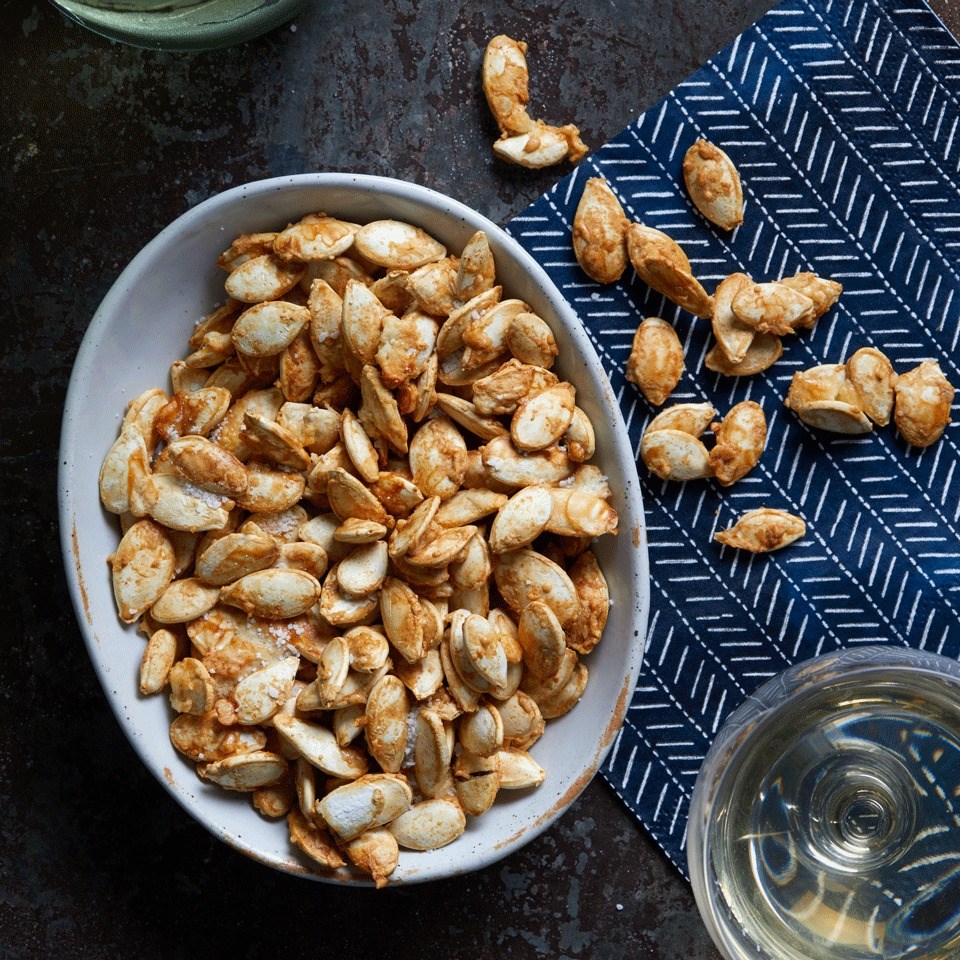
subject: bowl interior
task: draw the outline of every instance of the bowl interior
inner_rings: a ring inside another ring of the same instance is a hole
[[[388,179],[334,174],[313,174],[255,183],[226,192],[189,211],[152,241],[119,277],[90,324],[74,368],[65,410],[60,461],[61,534],[67,573],[82,630],[108,699],[141,758],[179,802],[217,836],[264,863],[293,873],[316,876],[290,847],[284,823],[268,822],[253,810],[248,799],[199,782],[192,764],[176,753],[166,735],[172,715],[165,696],[141,697],[136,688],[143,638],[117,620],[106,558],[115,550],[119,536],[118,520],[101,509],[97,478],[102,458],[115,440],[126,404],[147,387],[167,388],[170,362],[184,355],[185,341],[201,316],[224,299],[223,274],[213,262],[237,234],[274,229],[318,209],[358,223],[388,217],[417,223],[457,253],[477,228],[487,231],[505,294],[523,299],[552,326],[561,351],[556,370],[577,387],[578,402],[591,418],[598,436],[595,463],[608,476],[620,516],[620,535],[603,539],[596,550],[614,600],[603,641],[587,660],[590,676],[583,700],[567,716],[551,722],[531,753],[548,772],[544,785],[533,791],[502,792],[491,812],[469,822],[466,834],[448,848],[424,853],[404,852],[391,882],[415,882],[472,870],[499,859],[535,836],[566,808],[591,779],[615,736],[636,680],[642,656],[648,600],[646,544],[635,462],[618,406],[592,346],[570,307],[522,248],[494,224],[460,204],[424,188]],[[346,870],[318,877],[347,883],[367,882]]]

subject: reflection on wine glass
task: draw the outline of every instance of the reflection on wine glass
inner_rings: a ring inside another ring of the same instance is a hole
[[[698,904],[718,948],[731,960],[772,960],[950,958],[960,957],[960,665],[946,658],[901,648],[871,647],[834,653],[793,667],[764,685],[729,718],[707,756],[693,794],[688,832],[688,862]]]

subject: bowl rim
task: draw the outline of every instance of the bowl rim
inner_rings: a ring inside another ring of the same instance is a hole
[[[622,412],[593,344],[577,315],[543,268],[505,229],[463,203],[430,188],[400,179],[365,174],[318,172],[268,178],[244,183],[213,195],[177,217],[142,248],[116,278],[93,315],[74,360],[63,409],[58,460],[58,513],[61,550],[74,613],[101,688],[126,738],[148,770],[187,813],[213,835],[251,859],[292,875],[351,886],[372,886],[371,880],[352,874],[315,872],[290,859],[279,859],[234,836],[204,810],[203,801],[168,778],[146,753],[133,722],[122,713],[120,695],[112,693],[92,621],[89,617],[78,543],[70,455],[79,425],[75,409],[81,398],[81,382],[89,375],[106,326],[126,290],[137,282],[144,266],[173,239],[220,207],[271,192],[316,187],[385,194],[417,204],[439,215],[457,218],[495,238],[543,293],[576,346],[598,387],[598,400],[610,418],[610,443],[629,480],[635,481],[630,496],[625,497],[620,536],[632,536],[633,544],[628,582],[633,586],[631,628],[624,639],[626,668],[623,683],[598,748],[569,787],[547,811],[502,842],[462,855],[449,870],[408,871],[388,885],[392,887],[448,878],[475,871],[503,859],[537,837],[561,816],[594,778],[612,746],[623,721],[636,684],[645,651],[650,600],[649,563],[644,511],[635,458]]]

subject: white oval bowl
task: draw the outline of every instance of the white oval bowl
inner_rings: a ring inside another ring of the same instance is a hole
[[[482,817],[469,820],[465,834],[448,847],[428,852],[403,852],[390,884],[414,883],[470,872],[503,858],[540,834],[570,805],[597,772],[622,722],[642,661],[649,601],[649,577],[642,504],[635,460],[621,412],[599,360],[578,318],[539,265],[503,229],[464,205],[427,188],[390,178],[319,172],[259,181],[225,191],[193,208],[169,225],[134,258],[107,294],[89,326],[75,362],[66,399],[60,449],[59,502],[62,547],[72,598],[87,647],[111,707],[140,758],[177,801],[215,836],[262,863],[293,874],[344,884],[369,885],[369,880],[351,869],[319,874],[289,844],[285,821],[268,821],[255,812],[248,798],[200,782],[191,763],[174,751],[167,734],[172,715],[165,695],[141,697],[136,683],[144,639],[117,619],[107,561],[120,539],[117,518],[104,512],[98,500],[98,473],[103,458],[116,438],[126,404],[145,389],[167,385],[170,362],[184,354],[186,340],[200,316],[224,299],[224,273],[214,266],[217,255],[240,233],[273,230],[319,209],[356,223],[390,217],[417,224],[457,252],[477,229],[486,231],[505,292],[528,302],[553,328],[560,350],[557,370],[577,387],[578,403],[592,419],[598,440],[594,462],[609,478],[620,519],[620,534],[598,542],[597,554],[614,600],[602,642],[586,661],[591,672],[584,697],[574,710],[551,723],[531,752],[548,774],[537,790],[501,792],[494,807]]]

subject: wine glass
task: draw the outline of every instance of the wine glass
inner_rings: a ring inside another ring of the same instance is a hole
[[[960,664],[947,658],[909,649],[875,646],[838,651],[795,666],[766,683],[730,716],[705,759],[693,793],[688,830],[688,863],[697,903],[715,943],[728,960],[841,960],[960,957]]]

